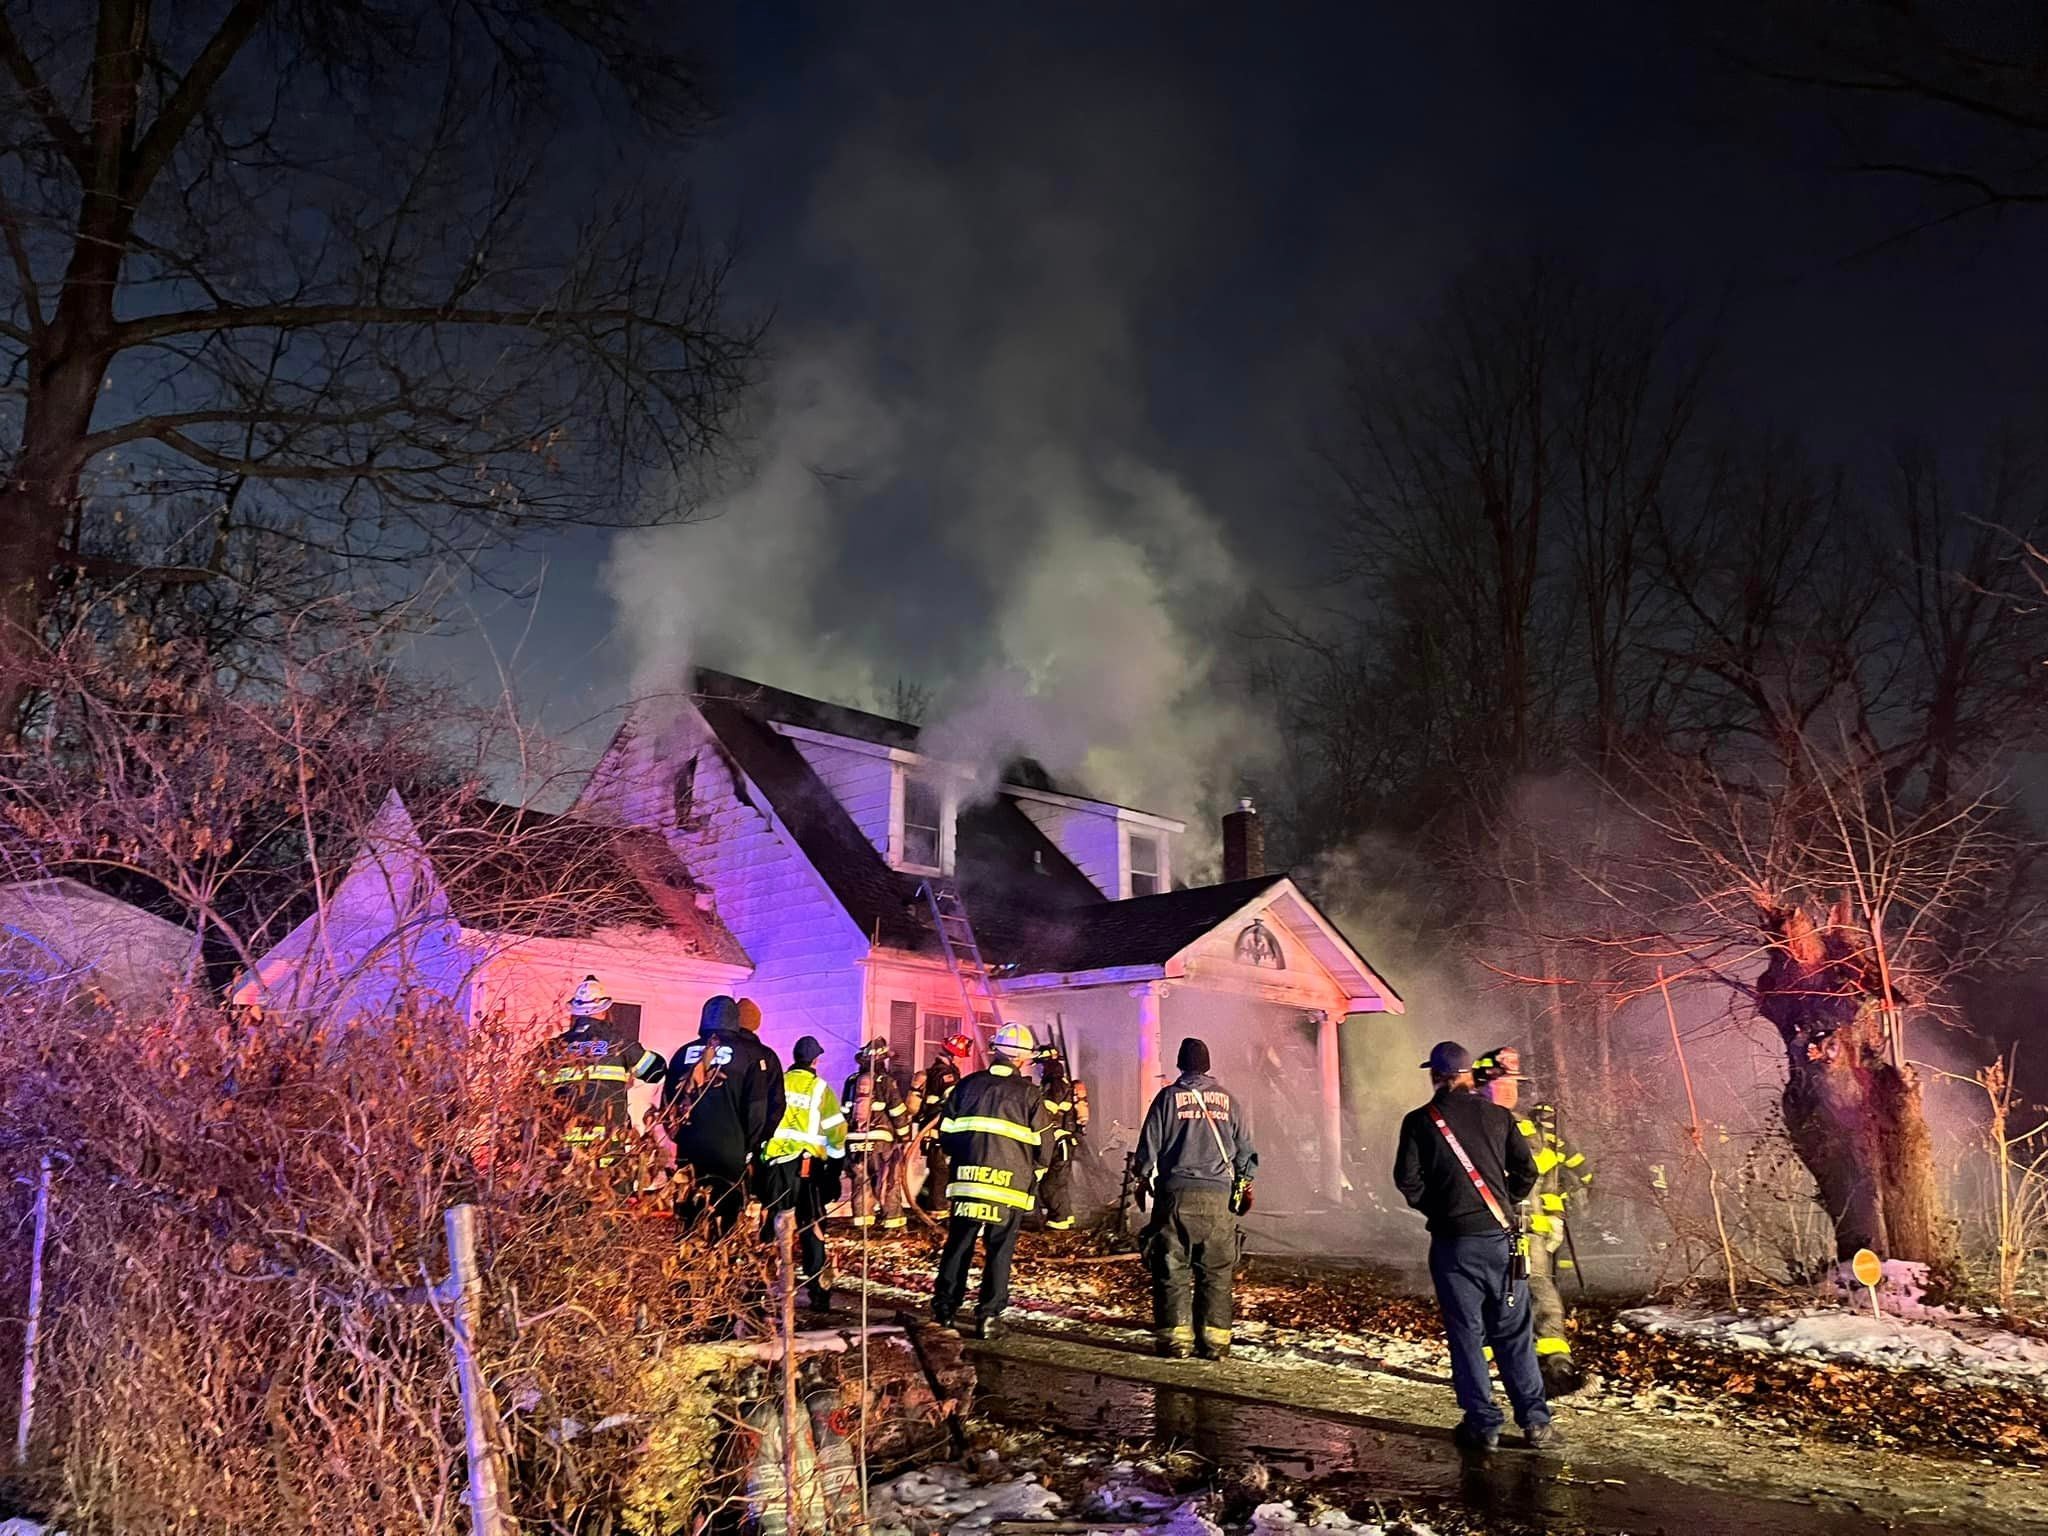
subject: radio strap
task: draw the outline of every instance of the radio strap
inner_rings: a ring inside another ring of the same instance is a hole
[[[1433,1104],[1428,1108],[1431,1119],[1463,1168],[1487,1208],[1503,1230],[1513,1235],[1516,1227],[1491,1187],[1476,1167],[1438,1108]]]

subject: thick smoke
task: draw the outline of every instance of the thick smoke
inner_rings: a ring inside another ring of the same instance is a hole
[[[972,125],[971,144],[946,163],[904,146],[932,136],[884,128],[838,155],[812,196],[804,254],[865,319],[860,333],[782,334],[751,462],[700,523],[621,538],[609,582],[637,651],[637,694],[672,693],[692,660],[873,708],[899,678],[930,690],[931,750],[975,766],[986,782],[1011,758],[1026,754],[1091,794],[1188,816],[1227,794],[1270,733],[1242,690],[1225,637],[1250,598],[1250,580],[1218,521],[1152,447],[1138,333],[1149,298],[1171,274],[1196,152],[1156,103],[1124,121],[1069,113],[1066,133],[1043,122]]]

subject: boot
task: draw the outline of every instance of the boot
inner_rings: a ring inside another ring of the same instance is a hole
[[[976,1339],[986,1341],[994,1339],[1002,1332],[1002,1322],[997,1316],[977,1316],[973,1326],[973,1335]]]

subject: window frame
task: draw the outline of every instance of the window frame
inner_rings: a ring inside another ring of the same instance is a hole
[[[890,834],[890,864],[903,872],[933,875],[951,875],[954,865],[958,802],[958,786],[949,774],[905,764],[898,767],[893,781]],[[911,858],[908,843],[910,825],[908,813],[912,782],[936,795],[938,819],[936,829],[919,825],[919,829],[936,831],[936,863]]]
[[[1125,826],[1123,848],[1122,893],[1125,899],[1133,899],[1143,895],[1164,894],[1171,889],[1169,848],[1166,834],[1155,829]],[[1153,882],[1152,888],[1142,893],[1136,889],[1141,872],[1136,867],[1134,843],[1144,841],[1152,846],[1154,869],[1142,873]]]

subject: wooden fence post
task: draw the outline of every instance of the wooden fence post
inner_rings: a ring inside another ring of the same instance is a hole
[[[49,1222],[52,1180],[52,1164],[49,1155],[44,1155],[41,1160],[34,1207],[32,1248],[15,1453],[15,1465],[23,1467],[27,1462],[33,1418],[42,1312],[45,1257]]]
[[[514,1527],[507,1513],[496,1452],[498,1423],[491,1391],[483,1376],[477,1353],[477,1336],[481,1310],[481,1279],[476,1260],[476,1213],[473,1205],[463,1204],[449,1208],[443,1215],[450,1273],[439,1288],[438,1300],[445,1304],[454,1348],[464,1425],[468,1476],[467,1496],[473,1536],[511,1536]]]
[[[780,1330],[783,1347],[783,1430],[784,1484],[787,1536],[798,1536],[798,1442],[800,1405],[797,1388],[797,1367],[795,1337],[795,1292],[798,1279],[794,1242],[795,1212],[787,1210],[776,1213],[775,1225],[779,1291]]]

